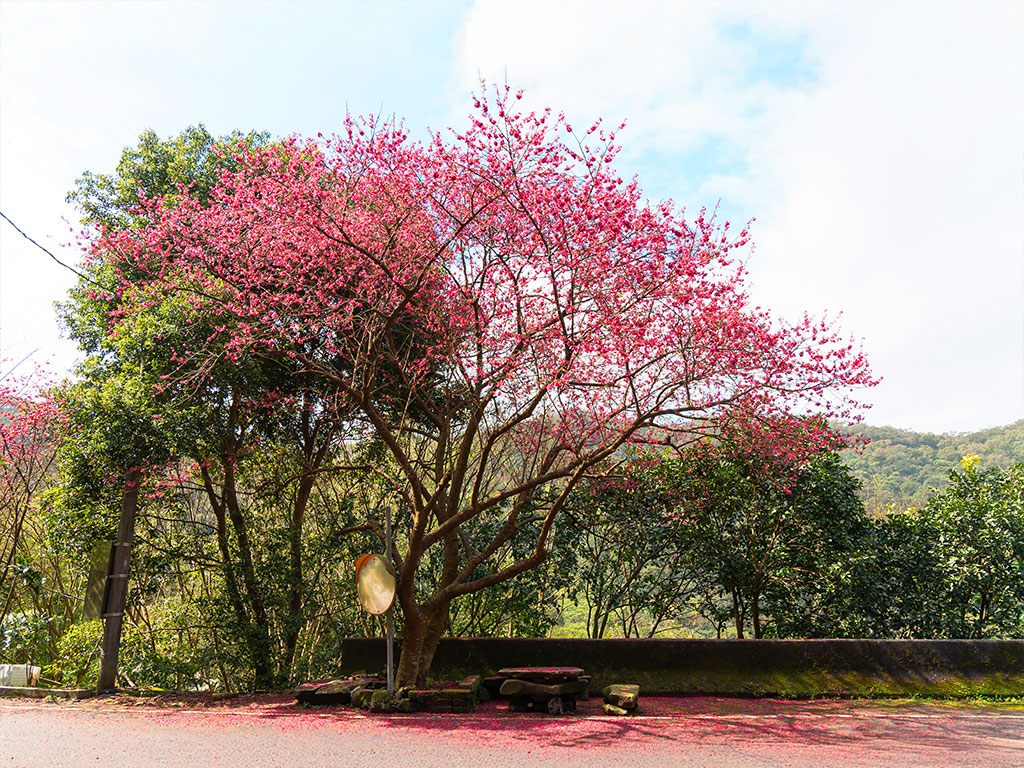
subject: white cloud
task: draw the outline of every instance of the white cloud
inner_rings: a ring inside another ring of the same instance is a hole
[[[656,192],[693,207],[723,199],[723,211],[735,217],[756,216],[757,251],[750,263],[756,298],[785,315],[843,311],[843,327],[864,340],[874,366],[887,380],[869,396],[877,405],[869,421],[942,431],[979,428],[1024,418],[1024,156],[1022,6],[1010,3],[764,4],[682,4],[544,3],[478,2],[466,17],[461,49],[464,84],[470,87],[478,74],[527,89],[532,104],[560,108],[576,123],[601,115],[614,122],[629,117],[623,165]],[[792,54],[780,67],[771,68],[774,53]]]

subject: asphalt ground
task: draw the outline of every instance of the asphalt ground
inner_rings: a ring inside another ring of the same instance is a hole
[[[95,765],[113,768],[221,766],[247,768],[294,766],[391,766],[461,768],[552,766],[715,766],[787,766],[814,768],[858,766],[973,766],[989,768],[1024,767],[1024,707],[1004,705],[949,705],[875,701],[792,701],[715,698],[641,698],[642,714],[626,717],[604,716],[598,700],[589,700],[576,714],[556,717],[534,713],[509,713],[504,702],[483,703],[471,714],[369,714],[341,707],[302,708],[288,695],[239,696],[222,702],[194,696],[131,697],[122,695],[77,701],[0,700],[0,768],[57,768]]]

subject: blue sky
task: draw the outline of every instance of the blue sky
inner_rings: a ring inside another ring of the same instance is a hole
[[[1021,3],[639,2],[458,2],[4,2],[0,4],[0,210],[69,262],[78,257],[68,243],[76,216],[63,200],[80,172],[108,172],[145,127],[167,137],[202,121],[214,134],[264,129],[276,135],[331,133],[349,111],[400,115],[415,135],[462,122],[480,77],[526,89],[529,105],[564,111],[573,123],[628,120],[619,167],[655,199],[669,197],[690,211],[719,204],[722,216],[740,222],[756,217],[750,267],[753,297],[786,317],[842,313],[841,326],[862,343],[884,383],[868,394],[867,422],[936,431],[972,430],[1024,419],[1024,60],[1018,37],[1024,21]],[[0,221],[0,359],[17,360],[31,352],[65,371],[75,359],[74,347],[60,338],[52,310],[73,279]]]

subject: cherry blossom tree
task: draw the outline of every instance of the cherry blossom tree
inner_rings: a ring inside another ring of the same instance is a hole
[[[0,381],[0,626],[14,601],[17,580],[14,572],[18,567],[19,555],[24,555],[27,526],[31,525],[32,511],[52,474],[56,446],[64,427],[64,421],[58,407],[50,398],[32,389],[29,382],[9,379]]]
[[[171,200],[145,200],[146,225],[95,235],[90,253],[115,265],[120,274],[110,333],[127,332],[150,304],[175,296],[183,324],[212,313],[221,320],[206,342],[174,350],[175,371],[167,386],[207,386],[206,373],[228,360],[267,359],[330,389],[327,409],[388,460],[377,466],[400,499],[398,544],[392,550],[405,629],[397,684],[423,682],[454,599],[522,574],[541,563],[567,495],[584,477],[610,471],[628,443],[679,446],[740,427],[760,436],[758,451],[794,460],[834,438],[823,421],[811,432],[789,413],[811,410],[843,419],[853,415],[852,389],[874,384],[866,359],[825,320],[780,321],[749,301],[738,253],[749,242],[746,228],[734,234],[702,210],[692,221],[670,203],[644,203],[638,184],[615,174],[616,135],[598,123],[576,133],[562,115],[519,110],[519,95],[505,90],[476,100],[470,128],[415,143],[399,123],[351,117],[337,136],[257,147],[239,145],[235,171],[225,171],[207,201],[193,200],[184,188]],[[526,524],[536,525],[536,545],[528,555],[480,576],[477,569]],[[429,595],[416,588],[425,551],[441,550],[441,575]],[[481,516],[501,520],[488,544],[472,546],[463,528]]]

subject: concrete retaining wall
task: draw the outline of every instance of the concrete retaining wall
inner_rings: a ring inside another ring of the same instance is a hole
[[[594,689],[616,681],[639,683],[646,694],[711,694],[801,697],[820,696],[1024,696],[1024,640],[882,640],[854,639],[802,640],[553,639],[443,638],[430,671],[432,678],[458,680],[469,674],[489,675],[506,666],[579,666],[592,676]],[[356,638],[343,641],[342,672],[383,669],[385,662],[385,640],[378,638]],[[396,639],[396,660],[401,641]]]

